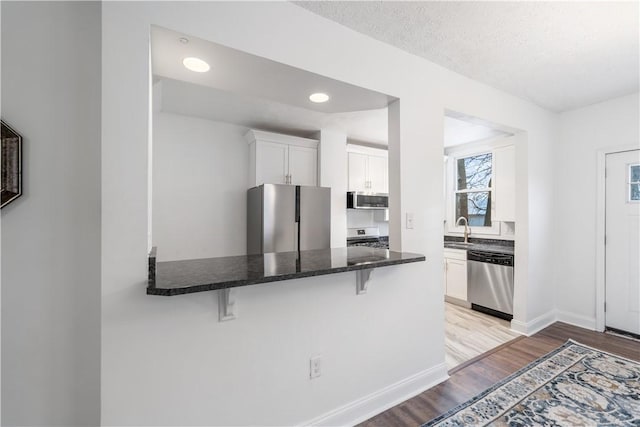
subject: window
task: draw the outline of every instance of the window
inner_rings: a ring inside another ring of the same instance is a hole
[[[640,164],[629,165],[629,201],[640,201]]]
[[[461,217],[465,217],[467,219],[469,226],[484,227],[492,227],[491,215],[492,185],[492,153],[484,153],[456,159],[455,168],[456,180],[455,203],[455,220]]]

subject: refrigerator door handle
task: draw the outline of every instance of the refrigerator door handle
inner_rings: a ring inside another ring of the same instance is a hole
[[[295,217],[295,222],[298,223],[300,222],[300,186],[295,186],[295,214],[294,219]]]
[[[300,202],[300,186],[295,186],[295,214],[294,219],[295,223],[294,236],[294,245],[295,251],[300,251],[300,219],[301,215]]]

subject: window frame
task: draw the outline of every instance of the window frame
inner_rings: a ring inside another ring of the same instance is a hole
[[[448,183],[447,200],[447,232],[454,233],[464,233],[464,225],[460,226],[456,226],[456,210],[457,194],[463,194],[485,192],[490,192],[492,202],[491,207],[492,226],[469,226],[471,232],[470,236],[479,235],[500,235],[500,221],[493,220],[495,213],[495,204],[493,203],[495,192],[494,172],[495,164],[495,148],[487,149],[450,153],[447,158],[447,178]],[[491,153],[491,175],[490,180],[491,184],[489,187],[458,190],[457,161],[461,159],[483,155]]]
[[[627,189],[626,194],[627,192],[627,203],[640,203],[640,199],[636,200],[631,198],[632,193],[631,189],[634,184],[640,186],[640,181],[631,181],[632,175],[632,167],[640,167],[640,163],[629,163],[627,169],[627,177],[626,181]]]

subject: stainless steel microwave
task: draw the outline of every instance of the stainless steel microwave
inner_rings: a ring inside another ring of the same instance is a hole
[[[357,192],[353,191],[351,192],[347,192],[347,208],[352,209],[385,209],[389,207],[388,198],[388,194],[380,193],[375,193]]]

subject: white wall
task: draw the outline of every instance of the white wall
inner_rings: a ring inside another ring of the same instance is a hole
[[[188,6],[169,2],[103,3],[103,205],[103,263],[102,314],[103,318],[102,423],[110,425],[137,424],[298,424],[380,391],[377,409],[394,402],[388,386],[420,378],[413,392],[443,377],[444,355],[442,261],[442,165],[443,115],[446,108],[525,130],[529,136],[517,160],[523,176],[517,240],[525,246],[519,251],[522,281],[517,315],[525,331],[553,309],[549,248],[553,242],[550,225],[553,176],[547,172],[555,130],[554,115],[513,97],[450,72],[421,59],[347,29],[289,3],[193,3]],[[214,292],[169,298],[144,296],[146,273],[147,169],[146,144],[148,30],[150,24],[160,25],[400,98],[389,109],[389,147],[391,210],[390,232],[392,248],[424,253],[428,262],[376,270],[369,294],[354,297],[354,274],[341,274],[238,289],[239,319],[217,324]],[[308,381],[308,357],[320,353],[326,361],[321,379]],[[355,406],[342,423],[352,422],[373,410]],[[414,213],[414,229],[403,229],[405,213]]]
[[[557,189],[555,195],[555,232],[563,237],[557,241],[554,252],[556,259],[554,281],[556,285],[557,303],[560,319],[590,328],[595,329],[596,277],[596,204],[597,154],[599,150],[627,147],[640,147],[640,123],[639,94],[619,98],[560,114],[560,142],[554,154],[554,165],[557,172]]]
[[[346,246],[346,232],[347,224],[346,207],[347,173],[346,136],[343,132],[324,129],[317,134],[316,138],[320,141],[319,146],[319,174],[320,186],[331,188],[331,247],[333,248]]]
[[[155,113],[154,117],[153,142],[153,216],[152,238],[153,245],[158,247],[158,261],[238,255],[246,255],[246,192],[249,187],[249,148],[244,136],[249,129],[241,126],[167,113]]]
[[[98,425],[100,417],[100,80],[101,6],[97,3],[63,2],[2,2],[2,118],[24,136],[23,167],[24,195],[2,210],[2,425]]]

